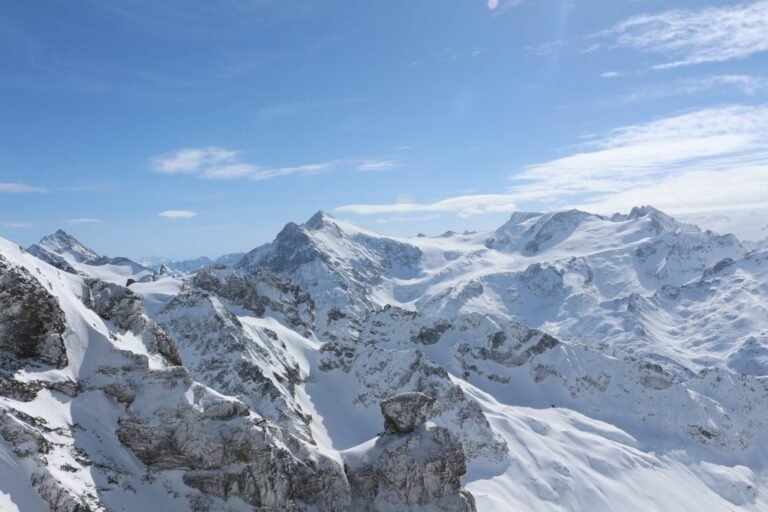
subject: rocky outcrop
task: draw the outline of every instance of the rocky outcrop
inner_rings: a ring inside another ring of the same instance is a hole
[[[169,368],[161,370],[133,370],[121,375],[105,376],[105,382],[120,382],[135,395],[118,424],[117,437],[136,457],[154,471],[181,470],[184,483],[208,496],[213,496],[225,501],[234,496],[260,510],[306,510],[330,511],[342,509],[349,501],[349,487],[341,466],[263,418],[250,412],[245,405],[194,382],[183,368]],[[164,399],[159,401],[153,395],[158,387],[165,390]]]
[[[200,270],[193,280],[193,285],[252,312],[257,316],[269,315],[281,320],[291,328],[308,335],[314,327],[315,307],[311,296],[296,285],[265,268],[257,269],[247,275],[241,271],[222,264],[217,264]]]
[[[27,460],[34,469],[31,476],[31,485],[49,506],[52,512],[96,512],[105,510],[97,498],[90,492],[78,495],[53,476],[48,466],[48,457],[53,448],[53,443],[46,438],[42,431],[52,431],[47,427],[44,419],[30,416],[20,411],[0,409],[0,437],[11,446],[15,456]]]
[[[77,274],[77,270],[72,267],[66,260],[65,258],[55,253],[45,249],[36,244],[33,244],[27,249],[29,253],[41,260],[65,272],[73,274]]]
[[[243,274],[225,265],[215,265],[204,268],[197,273],[193,281],[195,286],[229,300],[259,315],[264,315],[265,309],[260,300],[255,284],[247,279]]]
[[[468,512],[476,510],[473,496],[461,488],[460,477],[466,473],[466,463],[462,445],[447,428],[425,425],[435,399],[420,393],[405,393],[382,402],[381,406],[385,421],[385,432],[372,443],[345,452],[345,468],[352,490],[352,510],[376,512],[403,510],[438,510],[452,512]]]
[[[65,316],[56,298],[44,288],[42,284],[26,269],[11,265],[4,257],[0,256],[0,350],[21,358],[33,359],[60,368],[67,365],[67,358],[63,335],[65,331]]]
[[[423,393],[415,392],[401,394],[381,402],[381,410],[385,420],[385,428],[387,432],[400,433],[411,433],[426,422],[432,412],[435,399],[432,397]]]
[[[460,440],[469,458],[474,459],[480,457],[497,464],[507,456],[507,446],[492,429],[480,406],[453,382],[445,369],[431,360],[425,353],[419,350],[387,350],[370,343],[359,342],[355,343],[327,343],[321,348],[320,371],[342,371],[355,377],[360,383],[360,390],[353,405],[359,407],[373,407],[395,394],[413,392],[425,393],[436,398],[431,417],[435,423],[450,429]],[[386,407],[397,407],[393,404]]]
[[[165,331],[146,315],[141,299],[128,288],[96,279],[84,279],[83,296],[83,301],[85,305],[94,311],[102,318],[110,321],[119,329],[141,336],[150,353],[156,353],[162,355],[171,365],[182,365],[181,357],[174,342]]]
[[[311,416],[302,406],[296,395],[297,389],[303,379],[297,363],[284,349],[285,344],[274,330],[261,325],[245,325],[229,310],[218,296],[202,290],[193,288],[180,294],[167,304],[157,316],[158,320],[178,344],[189,371],[196,380],[224,394],[237,397],[247,404],[249,408],[300,438],[313,443],[310,426]]]

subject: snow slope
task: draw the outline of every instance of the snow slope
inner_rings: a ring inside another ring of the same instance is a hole
[[[99,255],[63,230],[58,230],[53,234],[43,237],[40,242],[29,247],[28,251],[32,254],[56,267],[71,273],[79,273],[91,276],[101,280],[125,286],[129,280],[137,282],[146,282],[154,279],[154,271],[127,258],[111,258]]]

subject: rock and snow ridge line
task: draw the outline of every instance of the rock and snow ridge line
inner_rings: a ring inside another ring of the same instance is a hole
[[[372,465],[354,472],[357,489],[352,491],[340,459],[323,454],[313,439],[306,441],[257,414],[239,399],[223,395],[197,382],[182,364],[182,354],[163,328],[146,315],[139,297],[127,288],[95,279],[64,273],[0,239],[0,265],[1,299],[4,313],[0,319],[0,355],[4,359],[0,379],[0,504],[3,510],[40,510],[69,511],[132,510],[147,506],[173,510],[247,510],[256,509],[343,510],[353,497],[358,504],[372,500],[397,508],[449,502],[456,511],[474,511],[472,499],[461,493],[459,479],[466,467],[461,446],[448,431],[439,431],[436,438],[452,454],[449,458],[433,452],[428,464],[442,463],[441,473],[419,471],[425,453],[398,450],[378,452]],[[377,492],[376,479],[384,479],[387,471],[402,475],[397,465],[411,468],[403,481],[411,490],[408,496]],[[394,445],[435,443],[428,429],[393,441]],[[277,290],[287,294],[296,290],[282,286]],[[235,329],[243,326],[233,316]],[[276,349],[265,344],[259,351]]]
[[[289,452],[301,446],[341,463],[368,449],[381,430],[379,402],[401,392],[424,392],[438,399],[429,422],[455,433],[470,461],[463,482],[474,495],[479,510],[580,510],[589,502],[598,510],[613,510],[619,499],[627,510],[675,510],[695,503],[710,510],[763,510],[767,504],[759,488],[765,484],[765,381],[764,358],[765,255],[740,246],[737,240],[700,231],[648,208],[610,219],[577,212],[516,215],[498,232],[401,239],[381,236],[320,213],[304,225],[289,224],[273,243],[254,251],[235,269],[219,264],[183,281],[169,277],[131,285],[151,317],[175,344],[188,376],[224,399],[201,408],[216,417],[247,413],[274,424]],[[143,385],[128,377],[106,382],[107,398],[142,412],[121,431],[114,423],[99,430],[104,440],[120,431],[127,444],[103,442],[98,453],[120,454],[127,446],[141,456],[121,483],[139,489],[138,496],[166,500],[171,510],[188,505],[239,509],[243,490],[264,484],[237,473],[187,468],[188,477],[173,481],[174,470],[145,457],[157,448],[134,444],[132,434],[150,427],[153,418],[168,418],[164,408],[145,410],[142,397],[167,386],[156,380]],[[147,337],[120,333],[136,301],[109,287],[96,288],[103,300],[77,299],[109,318],[112,343],[155,360]],[[64,384],[33,384],[11,385],[18,397],[36,395],[32,403]],[[91,494],[119,510],[130,496],[113,486]],[[137,484],[135,476],[146,462],[159,485]],[[394,494],[379,485],[362,493],[375,503]],[[161,447],[169,457],[193,465],[191,455]],[[0,397],[18,411],[26,402]],[[206,421],[192,414],[183,426]],[[736,301],[741,308],[722,308],[723,301]],[[10,454],[8,465],[26,461]],[[713,331],[725,334],[720,340],[710,338]],[[413,478],[400,487],[413,490]]]

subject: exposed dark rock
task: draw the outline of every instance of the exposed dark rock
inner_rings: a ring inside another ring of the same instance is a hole
[[[441,322],[429,327],[423,327],[412,339],[414,342],[426,345],[431,345],[437,343],[442,335],[444,333],[451,328],[451,324],[448,322]]]
[[[409,433],[425,423],[432,411],[436,399],[421,392],[402,393],[401,394],[381,402],[381,410],[384,417],[386,431],[390,433]]]
[[[93,310],[101,317],[112,322],[117,328],[132,332],[137,335],[141,335],[150,352],[159,353],[172,365],[181,365],[181,358],[175,343],[162,328],[146,316],[141,299],[130,289],[96,279],[86,279],[84,283],[83,300],[86,306]]]
[[[44,288],[42,284],[25,269],[11,265],[4,257],[0,256],[0,351],[4,351],[21,358],[34,359],[60,368],[68,365],[63,335],[65,331],[65,317],[57,299]]]
[[[476,510],[473,496],[461,488],[460,477],[466,473],[466,463],[462,445],[448,429],[441,427],[425,427],[424,422],[435,400],[421,393],[409,393],[397,396],[381,404],[385,419],[386,432],[378,438],[373,446],[364,451],[349,451],[345,457],[345,468],[352,490],[352,510],[370,512],[417,509],[438,510],[452,512],[470,512]],[[393,420],[398,422],[397,428],[402,430],[393,430]]]
[[[260,317],[266,310],[261,302],[255,284],[247,279],[243,274],[225,265],[213,265],[200,270],[192,281],[195,286],[229,300],[253,312]]]
[[[35,243],[27,249],[29,253],[41,260],[65,272],[73,274],[77,274],[77,272],[62,256],[44,249]]]
[[[118,422],[117,438],[148,467],[159,470],[183,470],[183,481],[191,487],[224,500],[235,496],[260,510],[310,510],[327,511],[344,509],[350,498],[349,486],[340,464],[315,452],[310,454],[304,444],[262,418],[252,415],[242,403],[224,398],[197,384],[191,384],[191,389],[196,405],[182,402],[174,406],[157,406],[149,413],[144,412],[150,404],[140,403],[142,386],[153,386],[152,380],[161,379],[169,388],[182,389],[190,384],[182,376],[163,371],[149,370],[143,375],[127,379],[138,398]]]

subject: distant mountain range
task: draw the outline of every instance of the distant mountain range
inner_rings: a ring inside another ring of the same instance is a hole
[[[205,267],[218,264],[235,265],[242,257],[246,253],[231,253],[212,259],[205,256],[186,260],[172,260],[160,257],[147,257],[140,260],[141,264],[154,270],[159,271],[163,267],[174,273],[181,274],[187,274],[196,272]]]

